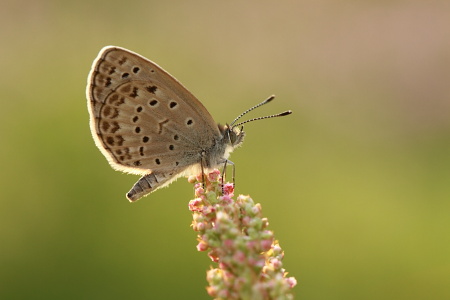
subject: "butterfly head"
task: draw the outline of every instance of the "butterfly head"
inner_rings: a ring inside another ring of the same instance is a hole
[[[224,140],[227,144],[233,148],[240,146],[243,142],[245,136],[245,132],[243,130],[243,126],[239,127],[235,126],[231,126],[227,124],[221,128],[221,132],[222,131],[224,136]]]

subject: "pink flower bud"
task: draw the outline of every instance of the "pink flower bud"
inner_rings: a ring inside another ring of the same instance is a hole
[[[212,261],[217,263],[218,262],[220,261],[220,258],[218,254],[215,250],[211,250],[208,254],[208,255]]]
[[[220,171],[216,169],[214,170],[210,173],[208,175],[208,180],[211,182],[218,182],[220,174]]]
[[[224,184],[223,189],[224,194],[227,195],[233,194],[234,190],[234,184],[226,183],[228,184]]]
[[[200,241],[197,246],[197,250],[200,251],[205,251],[209,248],[207,244],[205,242],[201,241]]]
[[[233,200],[229,194],[227,195],[225,195],[221,197],[221,201],[225,204],[230,205],[228,204],[232,204]]]
[[[275,270],[278,270],[282,268],[282,265],[281,261],[280,261],[276,258],[275,258],[271,260],[271,264],[272,264]]]
[[[246,225],[246,227],[250,225],[250,222],[253,220],[248,216],[244,216],[246,217],[242,218],[242,222],[245,227]]]
[[[198,197],[202,197],[202,196],[204,197],[205,192],[202,186],[201,187],[201,183],[199,186],[195,188],[195,196]]]
[[[296,286],[297,284],[297,280],[293,277],[288,277],[290,278],[285,278],[287,283],[288,283],[289,287],[292,288]]]
[[[248,259],[249,265],[250,265],[256,268],[263,268],[265,265],[265,260],[263,258],[259,257],[255,258],[252,258]]]
[[[279,255],[281,252],[282,254],[282,250],[278,243],[276,243],[275,245],[274,243],[272,250],[273,248],[273,252],[275,256]]]
[[[212,297],[216,297],[217,293],[217,291],[216,287],[212,286],[208,286],[207,288],[206,286],[207,293]]]
[[[223,243],[224,247],[228,250],[233,249],[234,247],[234,241],[230,239],[226,239],[228,240],[224,240]]]
[[[201,211],[200,205],[201,206],[203,204],[201,199],[200,198],[196,198],[196,199],[190,201],[189,204],[189,209],[194,212],[195,211]]]
[[[261,247],[262,251],[269,251],[271,248],[272,244],[272,240],[270,239],[266,239],[261,241]]]
[[[228,264],[227,264],[223,262],[219,262],[219,266],[221,270],[228,270],[229,268]],[[223,272],[225,273],[227,272]],[[225,275],[227,274],[223,274]]]
[[[241,264],[245,262],[246,258],[245,254],[241,251],[238,250],[233,256],[233,260],[238,263]]]
[[[204,223],[197,223],[196,226],[196,230],[194,229],[196,231],[204,231],[206,226],[205,225]]]
[[[261,212],[262,209],[260,203],[257,203],[254,207],[253,205],[252,212],[253,214],[257,216],[259,216]]]
[[[204,206],[202,209],[202,214],[205,216],[207,216],[212,213],[215,212],[215,208],[211,206]]]

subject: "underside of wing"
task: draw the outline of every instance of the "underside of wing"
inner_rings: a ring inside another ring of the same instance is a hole
[[[104,48],[94,62],[88,79],[87,94],[90,117],[91,130],[97,145],[113,167],[119,170],[132,173],[145,174],[154,170],[178,172],[200,161],[201,150],[210,147],[220,135],[218,128],[208,111],[195,97],[174,78],[154,63],[136,54],[125,49],[110,46]]]

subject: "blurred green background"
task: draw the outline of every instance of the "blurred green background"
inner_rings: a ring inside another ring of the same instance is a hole
[[[132,205],[124,196],[139,177],[114,172],[94,144],[89,130],[85,94],[86,79],[93,60],[104,45],[120,45],[151,59],[170,72],[204,103],[218,123],[231,122],[240,112],[276,93],[276,101],[252,113],[249,118],[293,109],[293,116],[248,124],[246,142],[230,157],[237,165],[237,193],[250,194],[261,206],[285,252],[284,266],[299,282],[294,291],[297,299],[450,299],[450,1],[254,1],[0,1],[0,58],[1,124],[0,299],[207,299],[205,274],[211,263],[205,253],[196,252],[196,235],[190,227],[191,215],[187,206],[194,193],[185,178]]]

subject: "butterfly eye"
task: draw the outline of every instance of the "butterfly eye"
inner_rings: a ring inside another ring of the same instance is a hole
[[[230,142],[233,146],[235,146],[241,143],[243,139],[244,134],[243,129],[243,127],[240,128],[234,127],[228,130],[228,134]]]
[[[231,144],[234,144],[236,142],[237,136],[235,132],[233,131],[229,131],[229,136]]]

